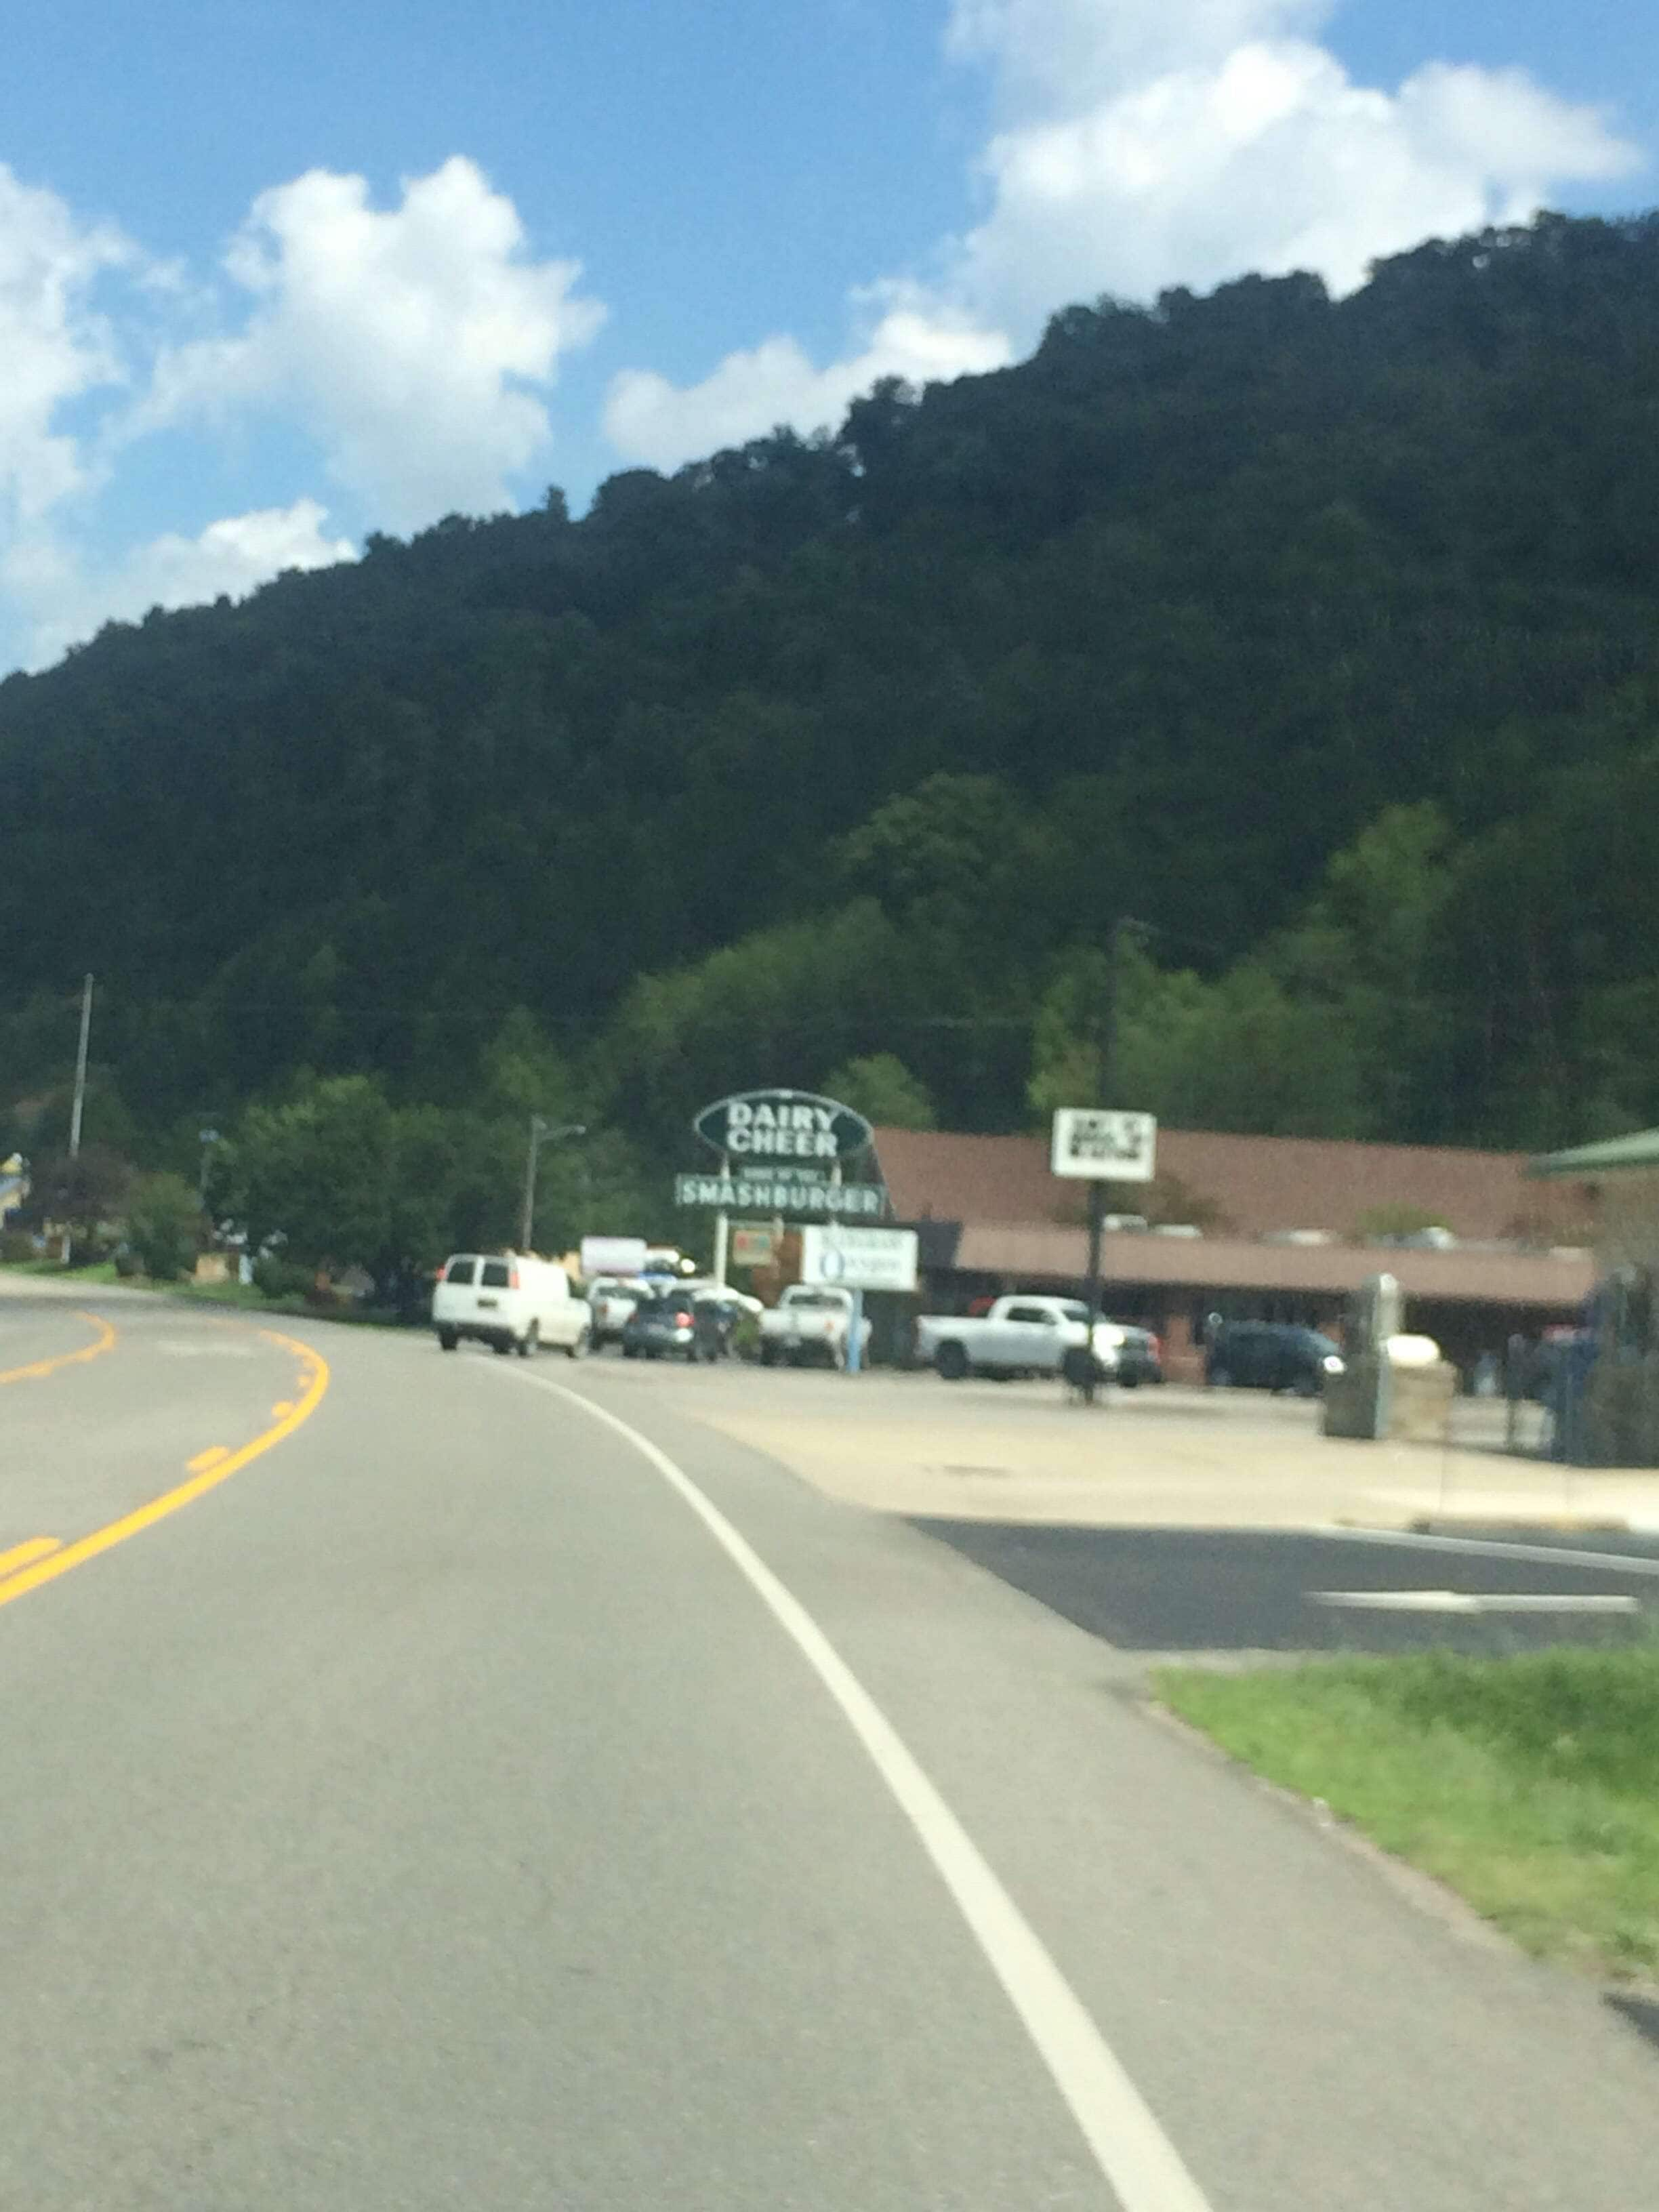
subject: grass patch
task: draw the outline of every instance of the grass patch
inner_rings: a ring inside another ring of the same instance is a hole
[[[1229,1674],[1175,1668],[1158,1671],[1154,1687],[1169,1707],[1268,1779],[1323,1803],[1381,1846],[1442,1881],[1534,1954],[1624,1978],[1659,1977],[1659,1647],[1608,1650],[1562,1647],[1492,1660],[1434,1651],[1395,1658],[1314,1662],[1293,1669]]]
[[[47,1277],[76,1284],[100,1285],[114,1284],[121,1279],[112,1261],[101,1261],[84,1266],[65,1267],[56,1256],[42,1256],[25,1261],[12,1261],[0,1263],[9,1273]]]
[[[187,1279],[162,1283],[142,1275],[122,1276],[112,1261],[67,1269],[55,1258],[1,1264],[8,1273],[46,1277],[77,1285],[112,1285],[195,1304],[369,1328],[403,1328],[428,1327],[424,1318],[410,1322],[394,1308],[365,1305],[343,1301],[338,1305],[318,1305],[301,1293],[269,1296],[255,1285],[230,1281],[207,1283]]]

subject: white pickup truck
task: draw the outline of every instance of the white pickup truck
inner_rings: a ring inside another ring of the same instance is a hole
[[[1083,1346],[1088,1337],[1088,1309],[1083,1301],[1049,1296],[1014,1294],[1000,1297],[983,1316],[921,1316],[915,1324],[916,1356],[948,1381],[958,1381],[975,1372],[1006,1377],[1059,1373],[1067,1349]],[[1115,1373],[1123,1332],[1116,1324],[1101,1319],[1094,1327],[1094,1350],[1103,1374]]]
[[[785,1289],[776,1308],[761,1313],[759,1356],[763,1365],[814,1364],[845,1367],[854,1297],[846,1290],[798,1285]],[[867,1317],[862,1321],[860,1340],[861,1359],[868,1346],[872,1324]]]

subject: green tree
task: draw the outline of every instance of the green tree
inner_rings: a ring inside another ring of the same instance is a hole
[[[206,1224],[194,1189],[182,1176],[164,1171],[139,1178],[127,1200],[125,1234],[144,1273],[155,1281],[173,1281],[190,1272]]]
[[[133,1181],[134,1170],[131,1162],[103,1145],[85,1144],[74,1158],[60,1152],[33,1163],[29,1212],[40,1220],[69,1228],[74,1245],[94,1247],[106,1229],[112,1228],[119,1218]]]
[[[823,1092],[860,1112],[875,1126],[927,1131],[938,1127],[935,1109],[927,1089],[894,1054],[883,1052],[855,1057],[841,1064],[823,1079]]]
[[[1211,983],[1188,970],[1159,970],[1138,947],[1126,946],[1118,958],[1111,1103],[1151,1113],[1172,1126],[1252,1133],[1353,1135],[1363,1119],[1358,1058],[1344,1025],[1316,1000],[1294,999],[1260,962],[1245,962]],[[1093,1103],[1098,1095],[1102,1002],[1109,984],[1107,955],[1093,949],[1073,955],[1039,1004],[1029,1102],[1042,1115],[1065,1105]]]
[[[302,1082],[286,1103],[251,1106],[240,1118],[228,1164],[234,1205],[255,1251],[277,1238],[285,1256],[301,1264],[375,1267],[393,1241],[394,1200],[397,1194],[396,1116],[380,1086],[368,1078],[355,1076]]]

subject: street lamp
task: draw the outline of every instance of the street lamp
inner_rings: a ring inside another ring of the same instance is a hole
[[[538,1115],[530,1116],[526,1170],[522,1207],[519,1249],[527,1253],[532,1248],[538,1155],[543,1142],[555,1142],[568,1137],[579,1137],[586,1134],[586,1125],[553,1125]]]
[[[222,1141],[221,1133],[215,1127],[203,1127],[199,1133],[201,1158],[198,1179],[198,1204],[202,1211],[206,1211],[209,1176],[213,1147]]]

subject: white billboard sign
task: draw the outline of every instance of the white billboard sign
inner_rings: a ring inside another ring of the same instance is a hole
[[[600,1276],[633,1277],[644,1273],[648,1249],[643,1238],[618,1237],[589,1237],[582,1238],[580,1249],[580,1272],[585,1279],[591,1280]]]
[[[836,1224],[811,1224],[802,1231],[801,1279],[804,1284],[862,1291],[915,1291],[918,1283],[918,1237],[915,1231]]]
[[[1149,1182],[1154,1179],[1157,1120],[1149,1114],[1115,1109],[1060,1109],[1054,1116],[1051,1168],[1056,1176],[1118,1182]]]

